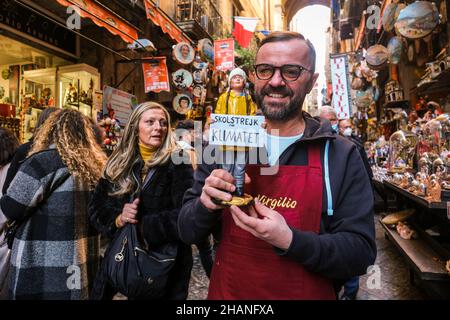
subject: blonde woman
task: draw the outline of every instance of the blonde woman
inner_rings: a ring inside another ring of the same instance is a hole
[[[90,120],[77,111],[69,109],[54,111],[35,135],[34,141],[28,157],[22,165],[11,183],[6,194],[0,201],[1,208],[8,219],[18,221],[20,226],[15,236],[11,252],[10,287],[10,298],[15,299],[87,299],[98,266],[99,250],[99,237],[96,231],[90,227],[87,209],[90,193],[99,179],[106,160],[105,156],[96,142]]]
[[[90,207],[91,221],[105,236],[112,238],[118,230],[128,224],[137,224],[142,236],[149,247],[157,251],[160,246],[169,243],[175,243],[178,249],[175,266],[171,270],[168,282],[163,295],[163,299],[183,300],[187,298],[190,275],[192,264],[192,255],[191,248],[180,241],[177,226],[177,221],[184,193],[192,185],[193,177],[193,170],[188,157],[177,145],[170,126],[170,115],[164,107],[154,102],[146,102],[141,104],[133,111],[127,124],[121,141],[108,161],[102,177],[95,191]],[[117,290],[108,283],[104,270],[99,271],[92,295],[92,299],[111,299]],[[175,164],[173,160],[175,154],[185,160],[180,164]],[[148,172],[154,168],[154,173],[149,180],[145,180]],[[144,299],[148,297],[128,297],[136,299]]]

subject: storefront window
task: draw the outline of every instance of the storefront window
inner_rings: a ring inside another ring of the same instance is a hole
[[[68,107],[76,109],[88,116],[95,118],[97,114],[93,108],[93,98],[95,91],[100,89],[100,76],[96,69],[85,64],[73,65],[68,61],[61,58],[5,36],[0,36],[0,69],[1,73],[0,82],[0,126],[13,127],[22,142],[28,141],[33,135],[39,114],[47,107],[63,108]]]

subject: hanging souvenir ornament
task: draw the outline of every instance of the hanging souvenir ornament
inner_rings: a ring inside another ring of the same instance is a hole
[[[209,75],[209,70],[207,66],[205,67],[201,70],[201,76],[200,74],[201,80],[201,82],[206,85],[208,84],[210,80]]]
[[[186,89],[192,85],[193,79],[192,74],[188,71],[184,69],[180,69],[178,70],[172,74],[173,80],[173,82],[177,89],[181,90]]]
[[[195,59],[197,60],[194,60],[193,64],[192,64],[195,69],[200,69],[204,68],[208,66],[208,63],[200,60]]]
[[[388,64],[389,53],[386,47],[385,47],[381,45],[375,45],[373,46],[372,46],[367,49],[366,58],[367,65],[372,69],[376,70],[380,70],[387,66],[387,62]]]
[[[195,52],[191,45],[186,42],[179,42],[173,49],[173,56],[174,58],[178,63],[186,65],[192,63],[195,57]]]
[[[355,98],[355,105],[360,109],[364,109],[369,107],[372,100],[372,89],[369,89],[365,91],[356,91]]]
[[[394,37],[390,39],[390,40],[387,47],[389,54],[389,59],[390,63],[394,64],[398,64],[400,62],[402,54],[403,49],[403,45],[402,40],[400,37]]]
[[[192,102],[191,98],[187,95],[185,94],[178,94],[173,100],[173,107],[176,112],[180,114],[186,114],[191,108],[192,110]]]
[[[433,31],[439,23],[439,12],[434,2],[422,1],[417,1],[402,9],[396,22],[395,27],[399,32],[403,36],[410,39],[419,39],[425,37],[433,32]]]
[[[351,88],[354,90],[362,90],[364,88],[365,84],[364,80],[362,78],[355,76],[354,76],[351,83]]]
[[[195,69],[192,74],[193,78],[193,81],[196,83],[200,83],[202,82],[201,73],[201,69]]]
[[[192,93],[195,97],[200,98],[201,98],[202,94],[202,86],[198,84],[196,85],[194,85],[192,89]]]
[[[398,4],[396,3],[390,3],[386,8],[383,15],[382,20],[382,24],[385,31],[391,31],[394,29],[395,21],[395,17],[397,10]]]
[[[394,26],[393,30],[394,30],[396,35],[399,36],[401,36],[400,31],[399,33],[396,27],[395,29],[395,22],[397,21],[401,11],[406,8],[406,4],[402,3],[397,3],[396,9],[395,11],[394,20],[393,22]]]
[[[202,59],[207,61],[214,62],[214,46],[211,40],[207,38],[205,38],[198,41],[198,50]]]

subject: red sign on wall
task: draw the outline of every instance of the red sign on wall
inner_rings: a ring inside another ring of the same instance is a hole
[[[145,92],[147,93],[152,91],[157,92],[166,91],[170,92],[170,88],[168,71],[165,57],[153,57],[147,61],[149,62],[143,61],[142,67],[143,65],[144,82]]]
[[[225,39],[221,40],[214,41],[214,61],[215,69],[219,71],[225,71],[229,70],[234,69],[234,39]]]

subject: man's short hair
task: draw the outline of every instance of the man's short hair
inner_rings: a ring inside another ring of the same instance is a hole
[[[322,106],[320,109],[320,114],[324,113],[325,114],[333,114],[337,119],[337,114],[334,108],[330,106]]]
[[[296,32],[288,31],[276,31],[270,33],[267,37],[262,40],[259,46],[258,51],[264,45],[268,43],[277,42],[287,41],[292,40],[297,40],[304,41],[307,45],[309,49],[312,66],[311,68],[312,72],[315,72],[316,58],[316,52],[314,47],[312,43],[301,34]]]
[[[339,122],[339,127],[341,128],[343,123],[346,121],[349,121],[349,124],[352,125],[352,120],[350,119],[340,119]]]

